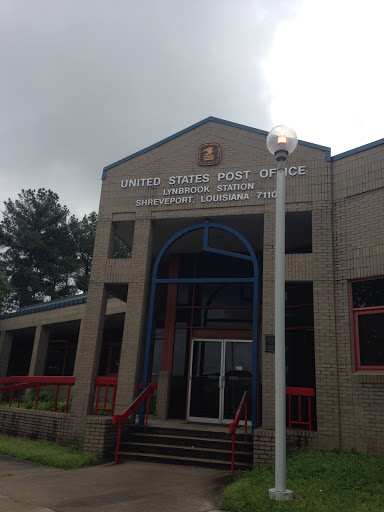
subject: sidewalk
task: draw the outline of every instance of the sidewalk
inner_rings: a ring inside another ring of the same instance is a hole
[[[66,471],[0,455],[0,512],[140,512],[206,512],[217,511],[220,507],[222,487],[231,481],[231,474],[216,470],[204,468],[126,461],[116,465],[111,463],[82,468],[71,471]]]

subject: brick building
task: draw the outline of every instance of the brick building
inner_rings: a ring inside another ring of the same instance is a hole
[[[266,149],[266,132],[211,117],[154,145],[104,168],[104,172],[89,294],[26,308],[0,317],[0,375],[75,375],[71,414],[64,420],[59,414],[28,411],[43,432],[52,431],[54,423],[62,439],[83,441],[92,450],[114,437],[110,419],[92,417],[96,376],[101,375],[118,376],[116,412],[124,411],[138,394],[139,383],[158,382],[157,417],[178,422],[225,424],[232,420],[244,390],[251,392],[251,414],[254,433],[256,458],[268,458],[272,452],[274,420],[274,275],[275,161]],[[314,391],[313,401],[303,400],[300,420],[296,395],[289,408],[295,422],[290,436],[314,447],[384,452],[384,139],[364,146],[332,157],[329,148],[301,141],[287,162],[286,245],[286,370],[288,388]],[[2,409],[0,422],[3,426],[25,421],[26,412]],[[114,247],[117,237],[131,249],[131,258],[118,258]]]

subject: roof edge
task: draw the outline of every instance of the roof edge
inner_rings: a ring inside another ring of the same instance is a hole
[[[8,313],[4,313],[0,315],[0,319],[3,319],[30,314],[53,309],[79,304],[87,302],[87,293],[77,295],[64,297],[59,299],[56,299],[27,306],[20,308],[13,312]]]
[[[211,116],[201,121],[194,124],[164,139],[126,157],[104,167],[101,180],[106,179],[106,172],[110,169],[130,160],[166,143],[182,135],[211,121],[251,132],[261,134],[267,136],[269,132],[259,129],[236,123]],[[302,145],[321,150],[326,151],[326,161],[330,160],[330,154],[331,148],[304,141],[300,140],[297,142]]]
[[[352,149],[331,157],[331,161],[336,161],[347,157],[358,153],[372,148],[378,146],[382,144],[384,144],[384,138],[378,140],[353,149]]]

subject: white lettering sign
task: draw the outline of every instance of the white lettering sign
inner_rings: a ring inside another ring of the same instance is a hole
[[[217,181],[216,190],[210,190],[215,187],[210,183],[214,176],[207,174],[194,174],[170,176],[167,183],[163,184],[162,197],[137,199],[136,207],[189,204],[195,204],[195,195],[199,194],[199,203],[206,203],[236,201],[245,201],[250,199],[249,191],[251,191],[251,198],[262,199],[276,199],[276,191],[272,190],[266,191],[256,191],[256,182],[251,181],[253,172],[248,170],[240,171],[226,171],[218,172],[216,176]],[[125,189],[151,187],[158,187],[162,181],[160,177],[149,177],[145,178],[122,179],[120,187]],[[306,166],[293,166],[285,168],[285,176],[290,177],[296,177],[306,175]],[[262,169],[258,172],[254,172],[254,178],[273,178],[277,172],[276,168]]]

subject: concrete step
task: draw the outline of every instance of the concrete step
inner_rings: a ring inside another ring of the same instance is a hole
[[[139,442],[140,443],[171,445],[211,449],[231,449],[232,445],[232,439],[223,439],[207,438],[196,436],[191,436],[185,437],[163,434],[157,434],[150,432],[145,433],[137,432],[135,433],[128,433],[124,438],[124,442],[133,443]],[[236,435],[236,451],[243,451],[252,453],[253,449],[252,443],[238,440]]]
[[[153,443],[149,444],[144,442],[143,443],[133,442],[129,443],[125,442],[120,444],[120,451],[127,453],[133,452],[137,453],[154,454],[162,455],[166,456],[170,455],[188,458],[198,458],[214,460],[231,461],[232,452],[231,448],[225,449],[210,449],[192,446],[191,447],[157,444]],[[236,450],[235,455],[235,460],[247,464],[252,464],[252,452],[245,452]]]
[[[119,460],[132,460],[152,462],[170,464],[187,465],[220,469],[224,471],[231,471],[231,464],[230,462],[215,460],[171,455],[165,456],[158,454],[148,454],[132,452],[127,453],[125,452],[120,452],[119,456]],[[246,471],[252,468],[247,464],[239,464],[235,462],[235,470],[239,470]]]
[[[231,470],[232,446],[232,436],[229,432],[194,428],[150,427],[129,424],[124,429],[120,446],[119,458],[135,460],[199,466]],[[249,434],[236,434],[235,455],[235,463],[236,469],[251,469],[253,460],[253,436]]]

